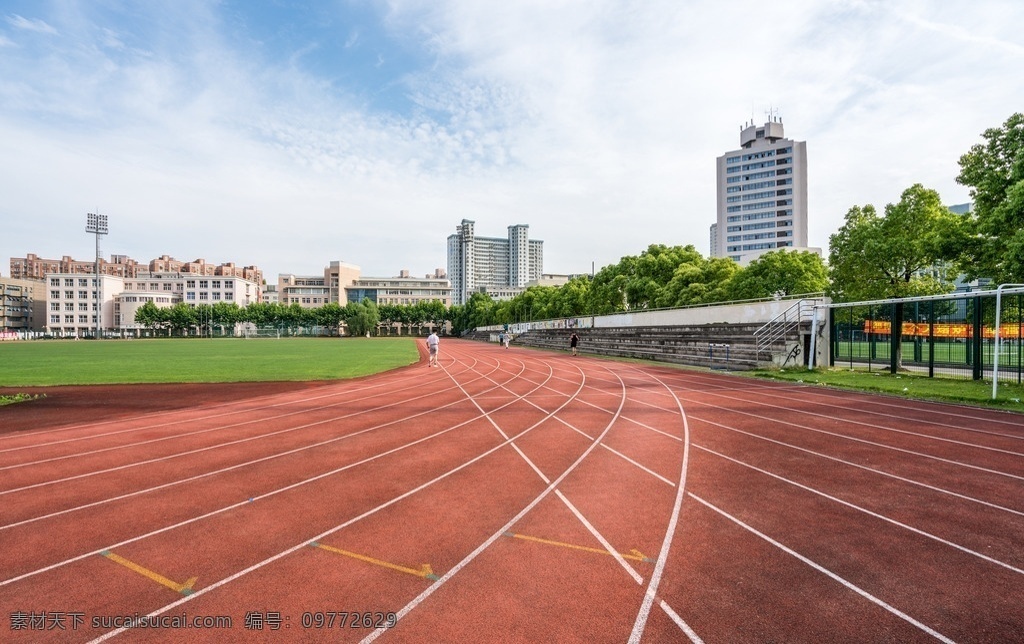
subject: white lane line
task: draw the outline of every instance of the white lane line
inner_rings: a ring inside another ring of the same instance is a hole
[[[505,441],[509,443],[509,437],[491,416],[491,412],[485,411],[480,405],[477,398],[468,393],[452,375],[448,374],[457,387],[463,394],[478,410],[483,416],[498,432]],[[550,484],[550,480],[513,441],[509,444],[546,484]],[[544,387],[551,379],[553,371],[548,364],[548,375],[541,383],[531,383],[537,385],[531,393]],[[542,411],[540,407],[526,400],[525,396],[521,396],[517,402],[527,402]],[[504,389],[513,395],[519,396],[502,385],[495,384],[499,388]],[[519,375],[525,370],[525,364],[520,362],[521,367]]]
[[[675,483],[625,455],[618,451],[610,447],[606,444],[602,442],[602,447],[603,447],[614,454],[638,468],[673,487],[675,487]]]
[[[672,619],[687,636],[693,644],[703,644],[703,640],[698,635],[664,600],[660,600],[659,605],[669,618]]]
[[[666,432],[626,416],[623,416],[623,420],[627,421],[650,431],[660,434],[678,442],[682,442],[682,438]]]
[[[235,580],[251,572],[307,547],[310,542],[322,540],[326,537],[397,503],[462,470],[496,452],[512,441],[520,437],[549,419],[544,418],[506,442],[497,445],[447,472],[318,535],[313,536],[290,548],[216,582],[140,618],[151,619]],[[557,480],[550,485],[512,520],[466,558],[456,566],[459,570],[492,543],[501,537],[518,519],[520,515],[524,515],[545,497],[563,477],[569,473],[574,465]],[[424,598],[433,592],[430,588],[437,588],[457,571],[453,568],[425,591]],[[121,627],[92,640],[93,643],[102,642],[131,628]],[[398,613],[400,619],[415,606],[408,605]],[[577,461],[581,461],[594,448],[593,444]],[[373,639],[387,629],[378,629]],[[439,433],[445,433],[455,428],[450,428]]]
[[[266,433],[217,444],[142,461],[138,461],[100,470],[96,470],[59,479],[55,479],[20,487],[0,491],[0,496],[13,493],[81,479],[108,473],[175,459],[217,449],[241,444],[319,426],[325,424],[338,422],[357,416],[375,412],[386,407],[380,407],[369,410],[365,410]],[[432,394],[425,394],[410,400],[432,397]],[[381,427],[400,422],[402,419],[374,427]],[[262,422],[260,418],[242,424],[257,423]],[[424,415],[429,412],[422,412],[416,415]],[[397,406],[393,404],[387,406]]]
[[[911,436],[929,441],[933,441],[952,444],[965,447],[1015,456],[1024,456],[1024,452],[1020,452],[987,446],[969,442],[935,436],[912,431],[899,429],[845,418],[837,418],[833,415],[771,404],[758,400],[752,400],[730,396],[724,396],[720,394],[710,394],[717,396],[744,403],[754,403],[761,407],[766,407],[791,413],[831,420],[837,420],[848,425],[855,425],[890,433]]]
[[[592,524],[569,500],[561,491],[556,489],[555,494],[577,518],[580,522],[598,541],[602,546],[636,582],[638,585],[642,585],[644,580],[642,576],[622,557],[617,548],[606,539]]]
[[[675,401],[683,423],[683,452],[676,497],[669,523],[666,529],[661,548],[642,603],[635,620],[629,640],[630,644],[639,644],[641,639],[666,566],[670,549],[678,524],[681,507],[684,498],[690,447],[690,436],[687,416],[681,401],[668,385],[652,374],[646,374],[671,392]]]
[[[377,459],[400,451],[469,424],[479,421],[480,417],[475,417],[431,435],[336,469],[254,497],[250,500],[232,504],[196,517],[192,518],[95,550],[10,579],[0,581],[0,587],[16,582],[20,580],[58,568],[108,550],[116,548],[223,513],[238,507],[305,485]],[[418,416],[435,413],[436,409],[421,412],[405,418],[386,423],[380,426],[395,424],[409,420]],[[458,400],[449,405],[458,404]],[[516,401],[510,401],[509,405]]]
[[[325,410],[340,406],[346,406],[354,401],[342,401],[311,409],[303,409],[274,416],[259,417],[225,425],[220,425],[204,429],[174,434],[148,440],[102,448],[34,461],[2,466],[0,466],[1,471],[43,464],[56,461],[82,457],[101,453],[142,446],[167,441],[176,441],[182,438],[220,431],[257,424],[263,424],[269,421],[300,415],[306,415],[312,412]],[[335,418],[339,420],[368,412],[360,412]],[[385,409],[395,403],[374,408],[376,410]]]
[[[902,412],[913,411],[933,415],[939,415],[963,419],[973,422],[985,422],[1007,426],[1017,429],[1024,429],[1024,423],[1018,415],[1011,412],[996,410],[973,410],[968,407],[955,407],[960,411],[976,411],[976,414],[958,413],[950,410],[950,404],[928,401],[902,400],[898,403],[889,402],[884,398],[871,396],[869,392],[844,391],[841,395],[832,390],[809,384],[798,385],[794,384],[790,386],[781,385],[773,389],[785,392],[796,392],[805,393],[811,396],[846,402],[854,398],[859,402],[882,407],[893,408]],[[952,424],[942,423],[939,425],[973,433],[980,433],[1009,438],[1024,440],[1024,436],[1013,434],[1003,434]],[[894,417],[891,412],[864,411],[889,417]],[[829,403],[828,406],[859,410],[859,408]],[[899,418],[917,420],[907,416],[899,416]],[[931,421],[923,421],[929,424],[936,424]]]
[[[1016,573],[1024,575],[1024,570],[993,558],[904,523],[826,493],[723,454],[711,449],[695,444],[694,447],[783,482],[847,507],[914,533],[1001,567]]]
[[[952,640],[894,607],[806,557],[789,548],[724,511],[692,493],[688,493],[688,496],[786,553],[794,557],[880,607],[937,639],[948,644],[956,644]]]
[[[700,401],[687,399],[687,402],[717,410],[751,417],[766,421],[770,424],[785,425],[811,432],[834,437],[845,440],[869,445],[892,451],[903,453],[960,467],[966,468],[1000,476],[1024,481],[1024,476],[1016,475],[971,464],[961,462],[886,444],[828,431],[800,424],[739,410],[722,407]]]
[[[926,483],[860,464],[802,447],[746,431],[720,423],[691,415],[693,420],[778,445],[842,464],[913,485],[997,510],[1024,517],[1024,512],[946,489],[931,485]]]
[[[256,435],[233,441],[221,443],[189,451],[173,454],[144,461],[130,463],[102,470],[97,470],[55,480],[46,481],[26,486],[0,491],[1,495],[69,481],[163,461],[236,444],[259,440],[277,435],[310,428],[322,424],[340,421],[366,414],[375,413],[383,409],[400,406],[404,403],[399,402],[379,406],[374,408],[334,417],[269,433]],[[415,400],[435,396],[438,392],[430,392],[407,400],[405,403]],[[317,411],[346,404],[342,402],[316,408],[312,411]],[[254,419],[237,425],[263,422],[268,419]],[[369,398],[362,398],[355,403]],[[386,426],[387,424],[376,426],[378,427]],[[421,386],[414,389],[422,389]]]
[[[90,428],[154,420],[164,416],[172,416],[172,421],[97,434],[88,434],[84,436],[41,443],[36,442],[19,447],[3,449],[0,453],[4,453],[68,443],[115,435],[165,427],[171,427],[184,423],[213,419],[231,415],[306,403],[318,400],[376,389],[387,385],[371,385],[352,389],[343,389],[338,386],[331,386],[332,392],[320,395],[283,401],[255,407],[245,407],[235,410],[229,408],[246,404],[248,400],[234,401],[203,407],[204,411],[228,408],[225,412],[194,418],[181,419],[183,409],[153,412],[131,417],[114,419],[39,431],[0,435],[0,440],[31,437],[49,433],[57,433],[75,430],[85,430]],[[411,376],[400,379],[398,383],[415,380],[414,384],[399,390],[415,389],[420,386],[419,382]],[[390,390],[359,399],[363,400],[377,396],[390,395]],[[296,395],[302,392],[289,392],[275,397],[282,398]]]
[[[594,442],[556,479],[545,488],[540,494],[503,526],[499,529],[450,570],[412,600],[397,613],[399,620],[417,607],[445,583],[470,563],[480,554],[507,532],[560,484],[578,465],[584,461],[597,446],[598,442]],[[622,389],[619,408],[617,412],[606,426],[599,437],[598,441],[610,431],[621,411],[626,399],[625,384],[619,379]],[[362,640],[362,644],[368,644],[388,631],[384,628],[378,628]],[[568,402],[553,413],[560,411]],[[526,433],[522,432],[517,438]]]
[[[434,409],[422,412],[394,421],[377,425],[352,433],[267,456],[178,480],[71,508],[1,526],[0,530],[8,529],[42,520],[124,499],[194,481],[211,476],[228,472],[241,468],[338,442],[418,417],[435,413],[437,409],[443,409],[446,405]],[[475,416],[470,422],[480,418]]]
[[[117,543],[100,548],[0,582],[0,587],[40,574],[44,573],[101,553],[197,522],[275,495],[294,489],[384,457],[432,439],[479,420],[479,418],[474,418],[436,433],[361,460],[272,491],[256,496],[251,499],[231,504],[195,517],[190,518]]]
[[[867,404],[892,407],[902,411],[908,410],[935,415],[943,415],[975,422],[981,422],[1005,425],[1017,429],[1024,429],[1024,424],[1010,413],[991,409],[991,414],[983,415],[959,414],[947,411],[948,405],[936,402],[905,400],[898,404],[883,402],[880,397],[873,397],[867,392],[844,391],[841,395],[813,385],[772,385],[755,382],[750,378],[742,378],[750,383],[741,387],[733,386],[711,385],[716,391],[747,393],[753,390],[783,394],[798,392],[826,398],[847,400],[852,396]],[[867,414],[874,414],[909,421],[916,424],[928,424],[973,434],[981,434],[1024,441],[1024,436],[977,429],[960,425],[930,421],[923,421],[915,417],[863,410]],[[802,402],[810,402],[820,406],[837,408],[855,411],[863,411],[859,408],[829,403],[816,403],[801,397]],[[690,385],[708,385],[704,381],[692,379],[674,378],[679,382]],[[700,389],[689,389],[689,391],[718,395],[713,390]],[[741,398],[735,399],[754,404],[760,401]],[[1001,419],[993,416],[1000,413],[1007,415],[1008,419]]]

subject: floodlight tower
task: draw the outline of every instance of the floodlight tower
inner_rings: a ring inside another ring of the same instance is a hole
[[[95,234],[95,280],[96,288],[95,292],[96,300],[96,339],[100,339],[101,335],[102,301],[101,297],[102,283],[100,276],[100,263],[101,255],[100,236],[108,234],[108,220],[107,215],[87,213],[87,219],[86,232]]]

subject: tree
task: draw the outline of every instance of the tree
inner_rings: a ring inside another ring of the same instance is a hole
[[[135,322],[152,329],[155,329],[162,325],[164,320],[160,310],[152,300],[146,302],[136,310],[135,318]]]
[[[956,182],[970,187],[973,206],[969,218],[970,237],[964,245],[961,260],[961,268],[968,278],[989,277],[1000,283],[1024,282],[1024,113],[1015,113],[999,128],[990,128],[982,134],[988,143],[975,145],[958,160],[961,170]]]
[[[198,317],[195,308],[183,302],[179,302],[166,310],[167,314],[166,320],[172,330],[182,334],[187,330],[197,325],[198,321]]]
[[[941,261],[956,259],[949,240],[960,237],[963,223],[961,218],[944,207],[937,192],[916,184],[904,191],[898,203],[886,205],[884,217],[879,217],[873,206],[853,207],[847,212],[844,225],[830,239],[829,271],[831,296],[838,301],[850,301],[908,297],[950,292],[953,288],[951,279],[952,265],[943,266]]]
[[[375,330],[380,321],[380,316],[376,303],[368,298],[364,298],[362,302],[349,302],[345,308],[345,320],[351,335],[365,335]]]
[[[727,258],[704,258],[698,254],[689,261],[681,264],[675,269],[671,281],[666,285],[656,303],[658,307],[672,307],[728,301],[728,288],[734,275],[740,269],[734,260]]]
[[[331,334],[336,334],[344,319],[344,310],[337,302],[330,302],[314,310],[314,314],[316,322],[319,326],[331,329]]]
[[[762,254],[734,274],[728,287],[729,299],[739,300],[822,292],[829,287],[828,271],[820,255],[806,251],[794,251],[778,250]]]

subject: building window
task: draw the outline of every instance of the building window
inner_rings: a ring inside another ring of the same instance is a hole
[[[53,324],[59,324],[60,322],[60,316],[58,315],[51,315],[50,318],[50,323]]]
[[[193,301],[196,299],[195,296],[195,292],[186,292],[186,300]]]
[[[56,286],[54,287],[60,286],[60,280],[57,278],[51,278],[50,281],[50,286]]]
[[[65,281],[65,287],[73,287],[74,285],[74,279],[70,278],[66,278]]]
[[[53,311],[59,311],[60,309],[60,304],[57,302],[51,302],[50,305],[50,310]]]
[[[195,280],[186,280],[186,287],[189,288],[195,288]]]
[[[79,279],[79,286],[82,287],[87,287],[88,285],[88,280],[86,279]]]
[[[65,311],[73,311],[74,309],[74,303],[70,302],[66,302],[65,305]]]

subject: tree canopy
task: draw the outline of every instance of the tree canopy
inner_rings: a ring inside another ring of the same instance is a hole
[[[943,206],[937,192],[916,184],[903,192],[900,201],[886,206],[884,216],[879,217],[873,205],[851,207],[845,217],[845,222],[838,232],[830,237],[829,276],[831,280],[830,295],[838,301],[850,301],[919,296],[952,291],[952,262],[945,266],[942,261],[956,259],[951,239],[960,238],[963,220]]]
[[[778,250],[762,254],[733,276],[728,288],[729,299],[735,300],[754,299],[778,295],[785,296],[825,292],[829,286],[828,271],[821,256],[815,252]]]
[[[1024,113],[1015,113],[999,128],[990,128],[983,133],[986,143],[975,145],[958,160],[961,170],[956,182],[970,187],[973,206],[969,218],[970,237],[964,245],[961,266],[968,278],[989,277],[1000,283],[1011,282],[1024,282]]]

